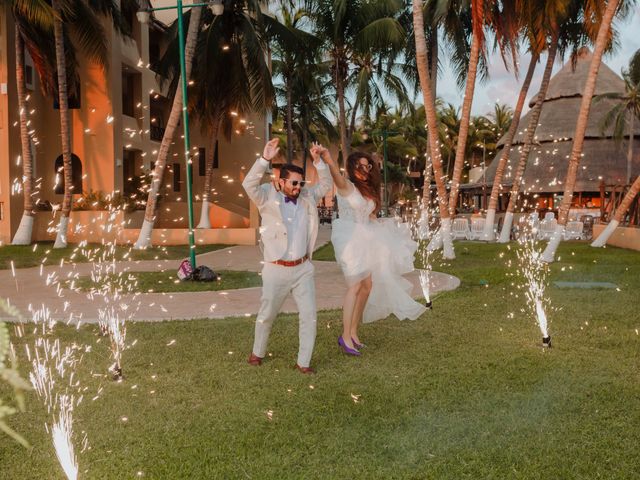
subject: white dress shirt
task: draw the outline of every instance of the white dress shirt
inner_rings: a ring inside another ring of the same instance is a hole
[[[280,209],[285,227],[287,231],[287,250],[281,259],[290,261],[300,259],[307,253],[308,233],[308,225],[309,221],[305,211],[304,205],[301,204],[302,200],[298,198],[296,203],[285,201],[285,195],[280,192]]]

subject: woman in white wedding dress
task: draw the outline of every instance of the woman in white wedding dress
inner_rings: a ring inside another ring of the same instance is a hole
[[[339,217],[332,222],[332,240],[337,260],[344,274],[347,286],[343,307],[343,331],[338,341],[344,352],[356,356],[360,355],[359,349],[363,346],[358,335],[358,324],[372,322],[393,314],[400,319],[415,319],[427,310],[410,296],[412,284],[401,276],[413,270],[414,254],[418,245],[412,240],[409,227],[405,224],[398,225],[394,219],[378,219],[375,214],[380,208],[380,172],[376,162],[368,153],[354,152],[348,158],[346,164],[347,178],[343,177],[337,168],[330,169],[336,187]],[[311,150],[312,156],[330,156],[329,150],[319,145],[314,145]]]

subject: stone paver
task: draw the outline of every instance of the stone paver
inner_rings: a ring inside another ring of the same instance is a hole
[[[64,320],[81,318],[83,322],[97,323],[98,308],[104,308],[107,301],[101,297],[88,298],[86,292],[79,293],[66,289],[57,289],[52,284],[51,279],[60,280],[89,275],[93,268],[91,264],[40,267],[16,270],[14,277],[11,270],[0,270],[0,298],[7,299],[26,315],[30,306],[37,309],[44,305],[50,310],[52,318]],[[155,321],[202,318],[222,318],[232,316],[247,316],[256,314],[260,304],[261,287],[218,292],[152,293],[124,295],[114,303],[128,306],[127,314],[135,321]],[[261,271],[262,254],[257,246],[236,246],[199,255],[198,264],[208,266],[214,270],[238,270]],[[319,310],[341,308],[345,285],[339,266],[334,262],[314,261],[316,272],[317,305]],[[116,271],[140,271],[177,270],[180,260],[116,262]],[[460,282],[457,278],[443,273],[431,272],[431,294],[457,288]],[[330,226],[320,226],[317,247],[329,241],[331,233]],[[417,271],[406,276],[414,286],[412,294],[416,297],[422,296]],[[295,302],[289,297],[283,307],[283,312],[297,312]]]

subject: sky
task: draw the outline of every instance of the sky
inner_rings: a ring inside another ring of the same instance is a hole
[[[474,115],[486,114],[492,111],[495,102],[504,103],[512,107],[516,104],[521,82],[530,58],[527,53],[520,56],[520,78],[516,79],[513,72],[507,71],[498,52],[489,56],[489,78],[485,81],[476,83],[472,113]],[[625,21],[616,21],[615,26],[620,32],[620,49],[612,55],[605,55],[604,62],[615,72],[620,74],[622,68],[626,68],[632,54],[640,48],[640,5],[634,7],[634,11]],[[464,91],[457,89],[455,78],[451,71],[449,65],[445,64],[438,81],[438,96],[457,106],[461,105]],[[528,109],[528,100],[536,93],[539,86],[546,58],[542,57],[541,62],[536,69],[525,108],[525,113]],[[169,24],[176,18],[175,10],[156,12],[157,19]],[[175,0],[151,0],[154,7],[173,5]],[[564,61],[555,61],[554,74],[563,66]]]
[[[477,82],[475,89],[472,110],[473,116],[492,112],[495,102],[504,103],[512,107],[515,105],[519,91],[521,82],[525,74],[530,58],[526,53],[520,57],[520,66],[519,81],[515,78],[513,73],[506,70],[499,53],[489,55],[489,79],[482,83]],[[603,56],[604,63],[612,69],[615,73],[620,74],[622,68],[627,68],[629,60],[634,52],[640,49],[640,6],[637,6],[625,21],[619,21],[614,25],[620,30],[620,49],[612,55]],[[455,78],[447,64],[438,81],[438,95],[446,101],[458,106],[461,106],[464,90],[457,90]],[[543,57],[534,75],[530,89],[525,110],[528,110],[528,100],[535,95],[539,87],[546,57]],[[568,59],[563,62],[557,60],[552,74],[557,72]]]

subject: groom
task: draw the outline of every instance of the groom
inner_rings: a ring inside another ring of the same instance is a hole
[[[295,368],[306,374],[315,373],[310,365],[316,334],[316,323],[317,319],[314,277],[314,267],[310,261],[317,236],[318,224],[317,202],[332,188],[332,181],[327,166],[322,161],[316,146],[312,147],[312,154],[320,183],[306,188],[302,168],[291,164],[282,165],[276,189],[271,183],[260,184],[271,160],[278,154],[278,138],[268,142],[264,148],[262,157],[257,160],[243,181],[243,186],[249,197],[256,204],[262,218],[260,230],[264,257],[262,297],[261,304],[256,320],[254,347],[248,361],[252,366],[260,366],[266,353],[268,338],[274,321],[286,297],[291,293],[297,305],[299,313],[299,351]]]

